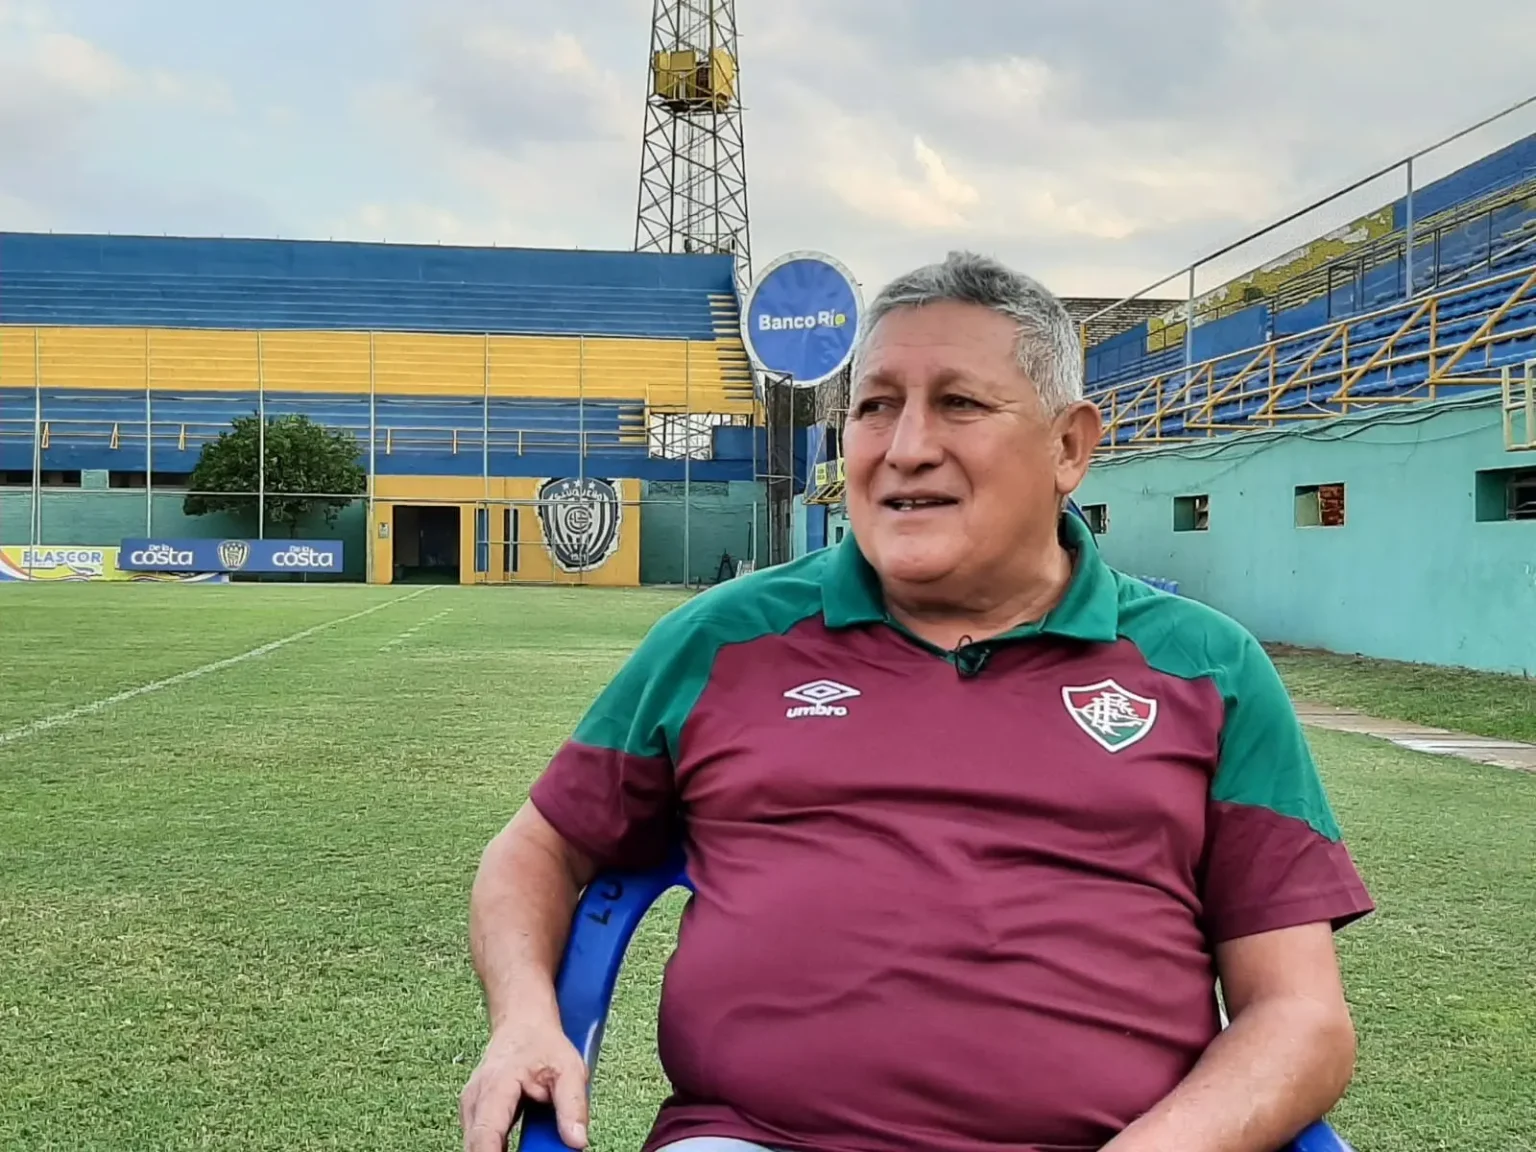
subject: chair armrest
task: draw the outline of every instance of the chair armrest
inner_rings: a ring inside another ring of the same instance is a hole
[[[1287,1147],[1286,1152],[1353,1152],[1352,1148],[1326,1123],[1320,1121],[1307,1128]]]
[[[588,1071],[589,1087],[596,1068],[605,1026],[625,952],[644,916],[664,892],[678,886],[690,887],[680,853],[661,867],[646,871],[604,873],[595,878],[580,897],[556,980],[556,994],[563,1030],[580,1054]],[[552,1107],[532,1101],[525,1106],[519,1152],[569,1152],[558,1132]]]

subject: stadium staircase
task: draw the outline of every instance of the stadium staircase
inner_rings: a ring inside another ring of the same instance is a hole
[[[741,334],[741,319],[739,302],[735,296],[728,294],[714,294],[710,299],[715,343],[720,363],[720,372],[727,398],[738,403],[752,404],[757,399],[752,367]]]

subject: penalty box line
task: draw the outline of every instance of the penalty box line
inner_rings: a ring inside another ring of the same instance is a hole
[[[338,626],[415,598],[433,590],[427,587],[330,621],[319,624],[236,655],[123,691],[28,723],[7,731],[0,732],[0,747],[64,726],[132,699],[183,683],[270,653],[327,629]]]

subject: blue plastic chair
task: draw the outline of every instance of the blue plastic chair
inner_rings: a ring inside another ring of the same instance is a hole
[[[681,855],[664,866],[650,871],[605,873],[594,880],[580,899],[556,981],[557,1000],[564,1030],[589,1069],[589,1083],[597,1065],[604,1029],[624,955],[641,920],[660,897],[675,886],[692,890]],[[552,1107],[534,1103],[527,1105],[518,1147],[521,1152],[569,1152],[558,1132]],[[1284,1152],[1354,1152],[1324,1121],[1306,1128]]]

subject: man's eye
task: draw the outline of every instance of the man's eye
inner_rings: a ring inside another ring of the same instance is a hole
[[[966,396],[954,395],[945,397],[944,404],[949,407],[968,408],[974,409],[980,407],[978,402]]]

